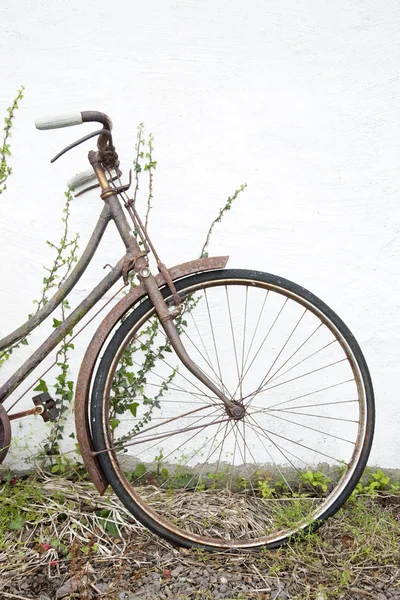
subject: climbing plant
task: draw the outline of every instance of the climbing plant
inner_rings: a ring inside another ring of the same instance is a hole
[[[176,370],[172,369],[166,380],[155,395],[151,397],[147,396],[145,389],[148,374],[158,361],[163,359],[165,352],[172,352],[168,339],[160,345],[157,339],[157,328],[153,323],[142,333],[138,343],[141,351],[141,365],[134,367],[132,355],[137,349],[131,346],[127,348],[121,358],[113,385],[114,397],[111,401],[111,427],[116,428],[119,422],[119,415],[128,410],[134,417],[140,402],[146,408],[141,413],[141,418],[129,434],[133,434],[151,420],[154,410],[160,406],[160,400],[175,376]],[[61,442],[64,437],[66,420],[71,410],[74,393],[74,384],[70,371],[70,357],[75,345],[71,342],[72,330],[59,346],[57,353],[55,370],[38,381],[33,391],[41,392],[52,391],[55,395],[60,414],[59,420],[51,425],[41,452],[42,457],[53,472],[62,472],[65,467],[65,462],[62,455]],[[59,242],[46,241],[55,254],[51,265],[44,267],[45,273],[42,280],[42,288],[39,298],[34,301],[35,311],[39,310],[48,302],[50,293],[61,287],[71,272],[77,260],[79,233],[70,234],[71,204],[73,200],[72,191],[66,191],[62,219],[62,233]],[[152,134],[146,135],[143,123],[138,126],[133,165],[134,177],[133,198],[135,202],[139,199],[139,192],[142,187],[146,206],[145,223],[147,228],[154,197],[153,182],[157,162],[154,157],[154,138]],[[8,163],[10,152],[9,139],[15,113],[22,96],[22,87],[7,112],[4,141],[0,154],[1,164],[0,193],[6,189],[5,183],[12,171]],[[208,256],[207,250],[215,225],[220,222],[238,196],[246,188],[246,184],[239,187],[220,209],[217,216],[211,223],[200,253],[202,257]],[[61,304],[58,315],[53,320],[53,327],[58,327],[65,319],[70,308],[67,298]],[[28,343],[28,336],[0,353],[0,367],[20,345]],[[186,326],[185,314],[193,308],[190,298],[186,299],[184,313],[177,320],[178,330]],[[136,285],[131,278],[131,286]]]

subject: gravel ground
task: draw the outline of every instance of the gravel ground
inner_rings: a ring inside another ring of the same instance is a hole
[[[174,599],[178,600],[245,599],[276,600],[400,600],[400,495],[361,498],[345,507],[316,533],[278,550],[241,553],[207,553],[200,550],[176,548],[153,535],[135,522],[114,497],[100,498],[91,484],[50,479],[40,483],[42,490],[38,493],[36,484],[27,491],[21,487],[20,494],[25,493],[23,506],[26,516],[22,526],[9,531],[0,538],[0,600],[77,600],[155,600]],[[0,496],[0,519],[12,500],[11,489]],[[107,531],[100,511],[107,506],[115,531]],[[34,519],[26,511],[33,511]]]
[[[397,562],[391,565],[376,565],[369,569],[360,570],[346,589],[336,593],[331,586],[324,591],[320,586],[324,578],[319,564],[313,569],[299,560],[292,560],[292,570],[274,573],[274,565],[281,552],[283,557],[287,550],[272,553],[273,557],[260,553],[253,555],[206,555],[199,557],[199,551],[172,549],[149,536],[141,549],[133,548],[122,557],[108,561],[94,557],[78,561],[73,564],[46,565],[32,572],[28,571],[16,580],[12,578],[0,585],[0,599],[11,598],[25,600],[81,599],[86,600],[102,599],[107,600],[194,600],[221,599],[242,600],[246,599],[273,600],[329,600],[337,598],[343,600],[360,600],[368,597],[377,600],[400,600],[400,566]]]

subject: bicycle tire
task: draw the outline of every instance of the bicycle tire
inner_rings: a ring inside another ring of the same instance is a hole
[[[121,501],[134,517],[153,532],[175,544],[212,550],[227,550],[277,547],[299,532],[314,530],[338,511],[354,489],[366,465],[372,443],[375,419],[373,389],[367,365],[358,344],[349,329],[329,307],[306,289],[283,278],[257,271],[217,270],[194,275],[176,282],[176,287],[184,302],[184,316],[197,325],[178,319],[181,335],[193,357],[217,384],[246,407],[246,416],[238,422],[229,418],[221,402],[186,372],[164,338],[150,300],[146,299],[124,320],[111,339],[99,364],[92,389],[90,419],[94,448],[107,479]],[[183,470],[183,459],[159,447],[160,440],[174,445],[183,440],[188,453],[192,452],[191,439],[196,445]],[[210,431],[220,432],[222,423],[226,423],[217,466],[210,461],[215,452]],[[147,395],[148,386],[159,387],[164,389],[157,401]],[[211,444],[208,455],[200,468],[194,462],[200,453]],[[223,368],[214,361],[219,343],[223,346]],[[146,347],[141,336],[153,333],[155,346]],[[208,413],[199,420],[219,417],[200,425],[194,420],[204,409]],[[179,370],[170,379],[166,376],[171,361]],[[270,368],[258,386],[260,367],[265,364]],[[233,365],[222,382],[222,371],[228,363]],[[144,375],[139,366],[146,355],[148,362]],[[167,287],[161,289],[165,299],[173,301]],[[313,361],[313,368],[305,373],[300,370]],[[321,349],[310,354],[311,342]],[[277,323],[282,330],[283,344],[279,339]],[[290,379],[278,380],[291,370]],[[199,342],[192,342],[200,327]],[[228,461],[220,460],[224,449]],[[227,310],[220,308],[226,297]],[[151,459],[150,451],[160,454]],[[190,410],[191,403],[201,407]],[[137,424],[126,432],[132,421]],[[151,413],[146,423],[146,410]],[[246,338],[247,325],[251,336]]]

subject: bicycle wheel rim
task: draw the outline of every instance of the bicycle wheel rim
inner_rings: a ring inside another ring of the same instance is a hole
[[[355,486],[365,465],[372,440],[373,418],[372,389],[366,365],[358,346],[348,329],[332,311],[314,296],[302,288],[288,281],[264,273],[237,271],[220,271],[193,277],[177,283],[178,290],[188,296],[196,292],[204,295],[204,290],[231,288],[263,291],[282,297],[297,307],[302,307],[321,322],[339,343],[342,352],[351,368],[358,396],[357,403],[359,414],[356,440],[350,457],[346,459],[346,469],[326,496],[318,498],[318,507],[297,520],[292,526],[286,526],[263,535],[238,539],[201,535],[176,524],[151,507],[147,497],[130,484],[119,462],[119,455],[114,451],[102,452],[98,455],[103,467],[111,474],[111,483],[123,502],[145,525],[172,541],[185,545],[196,545],[211,549],[226,548],[250,548],[262,546],[276,547],[299,531],[315,527],[338,510]],[[96,441],[96,449],[113,448],[109,422],[109,399],[113,380],[119,360],[125,349],[143,325],[148,322],[154,312],[149,303],[144,303],[122,326],[111,354],[105,359],[107,375],[99,386],[95,382],[94,390],[96,419],[101,419],[102,434]],[[275,487],[266,478],[266,489]],[[259,491],[253,485],[252,496],[256,496]],[[308,433],[316,428],[304,426]],[[327,460],[330,453],[320,452]],[[325,475],[326,479],[318,484],[323,486],[329,477]],[[211,498],[204,494],[204,503]],[[303,475],[307,475],[307,469],[303,467]],[[268,504],[267,499],[263,497],[263,504]],[[102,408],[99,413],[99,397]],[[312,470],[315,477],[319,471]],[[306,465],[315,469],[315,465]]]

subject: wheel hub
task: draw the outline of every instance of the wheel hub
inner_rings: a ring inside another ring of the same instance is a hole
[[[233,406],[228,409],[227,410],[228,414],[235,420],[239,420],[243,419],[246,413],[246,411],[244,405],[238,402],[234,401]]]

